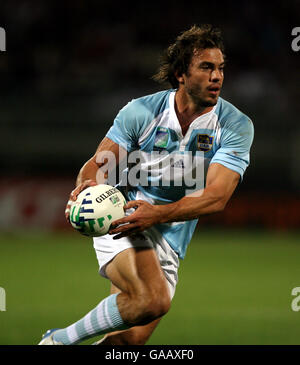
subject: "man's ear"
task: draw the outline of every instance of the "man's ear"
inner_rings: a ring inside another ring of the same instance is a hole
[[[184,84],[184,79],[183,74],[178,72],[179,71],[175,71],[175,76],[179,83],[180,84]]]

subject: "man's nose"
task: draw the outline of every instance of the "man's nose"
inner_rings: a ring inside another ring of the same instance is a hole
[[[213,82],[217,82],[223,79],[223,75],[222,71],[221,71],[217,69],[216,69],[212,71],[211,76],[211,81]]]

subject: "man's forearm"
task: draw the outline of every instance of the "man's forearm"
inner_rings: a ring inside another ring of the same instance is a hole
[[[115,169],[118,163],[120,154],[123,158],[127,155],[126,150],[123,150],[119,145],[115,143],[111,140],[105,137],[101,142],[94,156],[87,161],[83,166],[78,174],[76,182],[76,186],[81,184],[88,180],[92,180],[98,184],[106,184],[108,177],[108,171]]]
[[[203,190],[202,196],[197,197],[195,196],[191,197],[187,196],[183,198],[176,202],[170,204],[158,206],[160,210],[161,217],[160,222],[162,223],[178,221],[183,221],[187,220],[198,219],[202,215],[206,215],[218,212],[223,210],[228,200],[223,197],[225,196],[217,194],[215,190],[209,187]]]
[[[76,186],[77,186],[81,184],[85,181],[87,180],[91,180],[96,182],[99,183],[103,183],[99,181],[97,181],[99,178],[100,177],[98,171],[99,171],[99,167],[95,161],[93,160],[95,159],[90,159],[83,165],[78,174],[76,181]]]

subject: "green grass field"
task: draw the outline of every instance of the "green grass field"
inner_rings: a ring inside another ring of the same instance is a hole
[[[189,247],[185,260],[181,262],[177,289],[170,311],[161,322],[148,344],[155,345],[183,345],[220,344],[224,345],[243,344],[300,344],[300,312],[291,311],[292,298],[291,292],[294,287],[300,286],[300,232],[289,233],[249,231],[202,231],[198,230]],[[98,275],[98,265],[91,241],[75,232],[71,233],[52,234],[46,233],[0,234],[0,286],[6,290],[6,311],[0,312],[0,345],[21,344],[36,344],[45,330],[55,327],[64,327],[76,321],[96,306],[101,299],[108,295],[109,282]],[[94,342],[88,339],[85,344]]]

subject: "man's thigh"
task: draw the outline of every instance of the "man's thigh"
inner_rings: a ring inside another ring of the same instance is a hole
[[[110,271],[113,278],[108,279],[118,280],[118,283],[114,281],[115,286],[121,285],[122,278],[123,274],[120,270],[126,273],[126,276],[137,278],[137,269],[144,277],[150,270],[150,275],[146,277],[154,279],[161,276],[161,268],[167,280],[170,296],[173,299],[178,278],[179,259],[178,256],[165,240],[154,230],[149,230],[143,234],[133,237],[124,237],[117,240],[113,240],[112,236],[108,235],[94,239],[94,246],[99,264],[99,272],[103,277],[108,278],[106,269],[109,264],[113,263],[110,267]],[[154,249],[155,253],[151,250],[145,250],[148,248]],[[129,251],[128,248],[134,248],[134,251]],[[114,259],[118,256],[118,259]]]
[[[111,261],[106,265],[106,275],[115,287],[119,289],[122,292],[141,295],[146,292],[156,295],[160,293],[168,293],[168,286],[166,278],[162,269],[155,250],[152,248],[136,247],[138,248],[130,248],[121,252]]]
[[[94,237],[94,247],[98,261],[99,265],[99,272],[101,276],[107,278],[106,272],[106,268],[109,263],[118,255],[125,250],[132,248],[153,248],[153,242],[147,238],[143,235],[139,235],[135,237],[124,237],[120,239],[114,240],[112,235],[107,235],[100,237]]]

